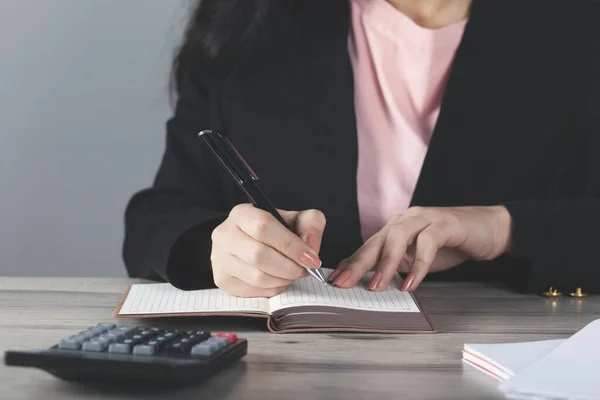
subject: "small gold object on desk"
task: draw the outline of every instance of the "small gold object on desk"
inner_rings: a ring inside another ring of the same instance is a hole
[[[561,293],[556,289],[552,287],[550,287],[548,291],[543,293],[544,296],[549,297],[556,297],[561,296]]]
[[[577,288],[575,292],[571,293],[570,294],[571,297],[582,298],[580,297],[585,297],[586,295],[587,294],[583,293],[581,288]]]

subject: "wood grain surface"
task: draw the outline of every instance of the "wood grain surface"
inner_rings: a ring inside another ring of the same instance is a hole
[[[267,331],[263,320],[216,318],[173,318],[127,321],[175,328],[198,327],[213,331],[232,331],[249,340],[248,355],[239,363],[206,382],[180,389],[160,390],[138,386],[132,387],[91,386],[64,382],[39,370],[0,366],[0,399],[182,399],[378,399],[395,398],[420,399],[503,399],[502,394],[496,390],[496,381],[461,363],[461,351],[464,343],[496,343],[565,338],[600,316],[600,298],[593,296],[578,299],[562,296],[555,300],[535,295],[519,295],[499,287],[470,283],[427,283],[418,291],[440,333],[433,335],[343,334],[294,334],[276,335]],[[50,347],[64,337],[100,322],[114,321],[111,314],[128,285],[144,281],[123,279],[55,278],[0,278],[0,351]]]

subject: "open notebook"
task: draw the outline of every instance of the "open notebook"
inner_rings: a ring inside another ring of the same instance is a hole
[[[173,316],[210,316],[208,315],[259,317],[267,319],[268,329],[275,333],[319,331],[350,331],[404,333],[435,333],[436,330],[414,293],[400,291],[400,278],[392,282],[385,292],[372,292],[366,289],[370,276],[368,275],[353,289],[341,289],[319,283],[310,276],[296,281],[286,290],[271,298],[240,298],[229,295],[221,289],[211,289],[191,291],[182,291],[167,283],[134,284],[130,286],[121,303],[114,312],[114,316],[118,318],[168,317]],[[324,274],[328,276],[333,270],[323,269]]]

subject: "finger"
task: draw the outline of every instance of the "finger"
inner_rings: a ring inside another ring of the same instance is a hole
[[[319,253],[323,234],[326,222],[325,216],[321,211],[312,209],[301,211],[290,211],[277,209],[279,213],[286,222],[293,232],[308,244],[317,254]]]
[[[243,206],[236,206],[232,211],[233,216],[241,230],[254,239],[267,245],[298,264],[308,268],[319,268],[321,265],[321,261],[313,249],[298,236],[281,224],[274,216],[267,212],[253,207],[252,205],[245,205]]]
[[[448,239],[448,235],[442,230],[432,225],[421,232],[416,239],[416,247],[414,260],[409,273],[400,290],[411,291],[416,289],[425,277],[439,250],[445,244]]]
[[[398,268],[398,272],[401,273],[408,273],[410,269],[410,265],[412,264],[412,260],[411,260],[406,257],[404,257],[401,261]]]
[[[231,254],[244,262],[249,267],[257,268],[264,273],[271,276],[289,281],[293,281],[308,275],[307,270],[283,255],[272,248],[250,237],[238,227],[234,227],[234,232],[231,236],[231,243],[236,243],[231,249]],[[234,273],[234,276],[242,277],[238,273]]]
[[[324,214],[320,211],[311,209],[300,212],[297,217],[295,223],[295,233],[303,240],[318,254],[320,250],[323,234],[326,224],[326,219]]]
[[[286,222],[290,228],[294,231],[296,230],[296,226],[298,218],[299,214],[300,216],[301,211],[291,211],[287,210],[277,209],[278,212]]]
[[[232,276],[237,278],[249,285],[255,288],[262,289],[267,289],[291,285],[293,280],[278,277],[267,274],[255,266],[248,264],[242,260],[231,254],[230,254],[228,259],[225,260],[227,266],[225,270]]]
[[[400,219],[389,227],[379,262],[376,268],[377,271],[373,277],[369,285],[369,289],[377,291],[385,290],[397,272],[403,260],[409,246],[415,239],[431,222],[423,217],[407,217]]]
[[[349,288],[354,286],[362,279],[365,274],[377,265],[382,247],[385,241],[385,235],[375,235],[368,240],[350,259],[343,271],[334,280],[333,285],[342,288]]]
[[[214,272],[217,273],[222,270],[232,271],[240,266],[236,263],[229,263],[229,257],[225,263],[222,260],[223,256],[227,257],[231,255],[251,266],[262,267],[264,272],[277,277],[292,281],[308,275],[306,269],[290,260],[273,249],[253,239],[246,234],[234,223],[230,222],[229,224],[223,224],[212,231],[212,243],[211,260]]]
[[[410,267],[414,261],[414,257],[415,247],[414,243],[410,243],[408,247],[400,264],[398,268],[398,272],[407,274],[410,271]]]
[[[328,278],[328,283],[332,283],[335,279],[345,268],[351,259],[347,258],[340,262],[335,270],[331,272],[331,273]]]

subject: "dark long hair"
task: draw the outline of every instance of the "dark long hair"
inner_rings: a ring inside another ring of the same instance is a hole
[[[269,48],[268,54],[273,54],[273,46],[293,46],[289,39],[295,30],[303,24],[310,24],[310,32],[317,33],[330,22],[331,12],[336,12],[340,2],[346,0],[198,0],[191,12],[182,43],[173,59],[171,87],[176,93],[190,68],[200,66],[199,71],[203,79],[211,82],[217,82],[227,79],[239,68],[253,58],[261,57],[261,51]]]
[[[189,68],[196,66],[201,66],[202,78],[213,81],[226,79],[247,59],[271,38],[276,29],[281,30],[287,25],[294,0],[198,0],[192,9],[184,35],[183,41],[174,58],[172,68],[172,89],[178,90]]]

